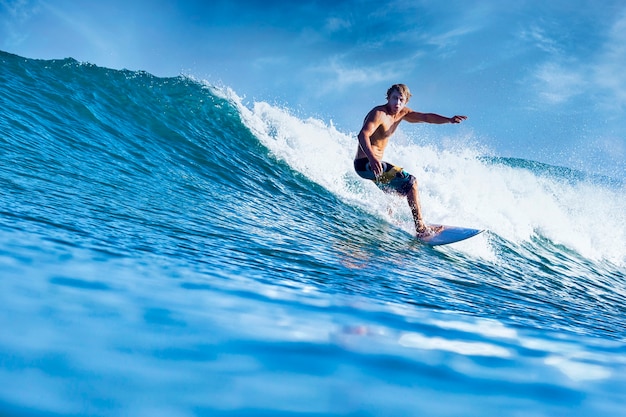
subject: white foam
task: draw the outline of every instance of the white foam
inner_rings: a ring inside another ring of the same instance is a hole
[[[386,152],[385,159],[403,167],[418,178],[423,211],[427,222],[488,229],[506,240],[519,244],[528,241],[537,234],[570,248],[592,260],[607,260],[619,265],[626,264],[626,200],[624,191],[588,182],[575,182],[539,174],[526,169],[485,162],[479,157],[484,153],[471,146],[458,145],[472,141],[469,137],[444,138],[440,141],[447,144],[445,148],[415,143],[405,132],[412,130],[410,126],[398,132]],[[244,122],[267,148],[278,158],[348,203],[358,205],[411,231],[413,227],[408,207],[403,200],[380,192],[372,183],[360,179],[353,171],[352,163],[357,147],[356,133],[338,131],[334,126],[312,118],[300,119],[288,111],[263,102],[255,103],[251,110],[243,105],[238,97],[231,95],[231,99],[239,108]],[[485,257],[492,257],[488,236],[481,235],[455,247]],[[393,207],[393,214],[389,216],[389,207]]]

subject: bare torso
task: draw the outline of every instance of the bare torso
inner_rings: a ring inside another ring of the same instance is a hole
[[[385,105],[374,107],[366,117],[364,122],[363,133],[369,136],[369,140],[372,153],[378,160],[382,160],[383,155],[391,137],[404,117],[411,110],[404,108],[399,113],[391,114]],[[359,143],[355,159],[366,158],[367,155]]]

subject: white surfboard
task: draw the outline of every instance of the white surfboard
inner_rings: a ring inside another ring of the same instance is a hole
[[[477,235],[485,230],[452,226],[443,225],[444,229],[441,231],[432,235],[417,239],[422,243],[431,246],[445,245],[448,244],[461,241]],[[441,225],[430,225],[436,227]]]

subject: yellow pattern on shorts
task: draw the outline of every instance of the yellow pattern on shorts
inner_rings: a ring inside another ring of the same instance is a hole
[[[395,177],[396,179],[397,174],[402,172],[403,168],[401,167],[393,166],[389,171],[385,172],[379,176],[376,180],[377,183],[383,184],[387,184],[391,182]]]

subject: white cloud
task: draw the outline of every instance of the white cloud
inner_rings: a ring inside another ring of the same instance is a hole
[[[556,54],[561,52],[557,42],[548,36],[546,34],[543,28],[536,25],[533,25],[527,30],[522,31],[521,38],[524,40],[533,42],[534,46],[543,51],[547,52],[551,54]]]
[[[612,111],[622,111],[626,104],[626,73],[624,69],[626,65],[626,8],[607,32],[607,39],[594,55],[582,56],[566,55],[566,51],[562,50],[557,43],[550,39],[541,28],[535,27],[523,33],[523,37],[534,41],[537,47],[551,54],[551,60],[537,66],[534,76],[537,93],[545,102],[552,104],[562,104],[577,96],[583,94],[593,97],[594,102],[605,109]]]
[[[352,23],[345,19],[335,17],[331,17],[326,20],[324,27],[325,31],[329,33],[334,33],[343,30],[352,28]]]
[[[619,111],[626,107],[626,73],[623,68],[626,68],[626,8],[613,25],[610,32],[602,53],[594,64],[593,68],[594,82],[600,87],[604,89],[607,94],[607,98],[604,102],[604,107],[613,108]]]
[[[552,104],[559,104],[567,101],[571,98],[583,92],[586,85],[585,74],[578,69],[569,67],[555,62],[549,62],[540,66],[536,72],[535,77],[537,82],[536,86],[540,96],[545,101]]]
[[[353,67],[347,66],[334,60],[326,68],[326,73],[331,77],[332,81],[328,88],[329,90],[333,90],[337,88],[348,88],[354,85],[373,83],[381,81],[386,79],[395,77],[398,74],[393,69],[385,68],[387,69],[370,67]]]
[[[386,82],[403,78],[415,57],[409,57],[402,61],[384,62],[374,65],[359,65],[352,62],[347,62],[347,58],[340,56],[334,56],[321,65],[312,69],[313,72],[320,74],[326,78],[323,83],[323,87],[317,89],[316,91],[319,96],[338,90],[344,90],[359,85],[372,85],[381,82]]]
[[[475,32],[478,28],[471,26],[460,26],[452,29],[446,32],[435,35],[430,36],[426,41],[428,43],[436,46],[440,48],[446,48],[456,44],[460,41],[459,40],[471,33]]]
[[[12,49],[25,41],[30,35],[22,29],[23,25],[30,20],[32,16],[38,13],[40,9],[38,2],[34,2],[29,0],[18,0],[14,1],[4,0],[0,0],[0,38],[4,38],[2,45],[2,49]]]
[[[0,10],[4,10],[8,16],[10,20],[16,23],[22,23],[30,18],[34,14],[38,12],[39,8],[38,3],[28,0],[17,0],[13,1],[5,0],[0,0]]]

